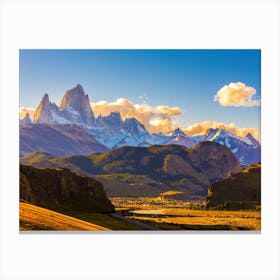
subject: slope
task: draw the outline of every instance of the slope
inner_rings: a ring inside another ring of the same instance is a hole
[[[75,154],[102,153],[108,151],[108,149],[97,141],[90,135],[81,128],[75,125],[60,125],[38,124],[32,124],[28,125],[20,126],[20,151],[22,155],[24,155],[33,152],[44,152],[59,156]]]
[[[50,210],[27,203],[20,202],[20,231],[27,230],[69,230],[74,231],[79,230],[88,230],[92,231],[99,230],[108,230],[110,229],[97,225],[75,218]]]

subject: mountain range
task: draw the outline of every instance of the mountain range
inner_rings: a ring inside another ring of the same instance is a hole
[[[117,148],[102,154],[78,155],[59,157],[44,153],[32,153],[21,158],[21,164],[42,168],[68,168],[73,172],[91,177],[101,182],[109,197],[120,196],[130,197],[157,196],[163,192],[171,190],[182,191],[190,198],[202,198],[206,196],[209,183],[214,182],[218,179],[225,178],[231,173],[240,172],[242,169],[240,163],[227,147],[211,142],[206,141],[198,144],[192,148],[187,149],[183,146],[177,145],[155,145],[148,147],[129,147],[129,146]]]
[[[59,156],[78,154],[103,153],[109,150],[107,147],[101,144],[85,131],[81,128],[76,125],[52,125],[44,123],[40,124],[28,124],[20,127],[20,152],[21,156],[37,151],[42,151],[51,154]]]
[[[31,152],[44,152],[59,156],[64,155],[98,153],[104,153],[105,151],[125,146],[142,147],[148,147],[154,145],[178,145],[190,148],[201,142],[210,141],[228,147],[237,158],[242,165],[247,165],[261,161],[261,146],[257,140],[249,133],[244,139],[224,129],[220,128],[215,129],[209,128],[204,135],[194,136],[188,135],[178,128],[171,132],[166,134],[159,133],[153,134],[147,131],[144,125],[139,122],[136,118],[130,118],[122,119],[119,112],[113,112],[107,116],[100,115],[95,117],[90,104],[88,95],[86,95],[82,86],[78,84],[74,87],[66,91],[61,101],[59,106],[49,100],[48,94],[44,95],[35,112],[33,120],[31,120],[28,113],[24,119],[20,120],[20,155],[23,156]]]

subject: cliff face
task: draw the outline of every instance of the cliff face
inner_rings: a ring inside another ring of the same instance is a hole
[[[95,180],[84,176],[80,176],[67,169],[38,169],[30,166],[20,165],[20,198],[33,204],[54,210],[65,209],[99,212],[114,212],[114,207],[107,197],[102,184]]]
[[[261,165],[259,164],[249,166],[242,172],[235,174],[231,174],[227,179],[220,180],[208,186],[208,194],[206,200],[206,207],[214,207],[222,204],[225,208],[253,208],[261,203]]]

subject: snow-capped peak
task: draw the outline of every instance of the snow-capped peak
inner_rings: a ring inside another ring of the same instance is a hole
[[[70,107],[79,113],[79,118],[75,117],[76,123],[82,123],[89,126],[93,126],[95,122],[95,120],[93,112],[91,108],[88,95],[86,95],[83,88],[80,84],[76,84],[74,87],[66,91],[61,101],[60,106],[60,110],[66,110]]]
[[[184,136],[186,135],[179,127],[177,128],[172,132],[171,136],[185,135]]]
[[[20,125],[25,125],[33,123],[32,122],[32,121],[28,112],[27,112],[24,118],[20,120]]]
[[[49,97],[47,93],[45,93],[41,101],[41,103],[49,103]]]
[[[55,107],[55,105],[51,104],[49,100],[49,97],[47,93],[45,93],[40,103],[36,109],[34,115],[34,122],[37,123],[51,123],[51,109]]]
[[[201,141],[212,141],[215,137],[219,130],[218,128],[211,128],[207,129],[207,130],[205,134],[200,140]]]
[[[253,134],[249,133],[244,137],[244,141],[245,139],[249,145],[255,146],[259,146],[261,144],[251,135]]]
[[[147,132],[143,124],[142,124],[135,118],[126,118],[123,123],[123,127],[124,131],[130,134],[131,135],[138,135],[143,133],[147,133]]]

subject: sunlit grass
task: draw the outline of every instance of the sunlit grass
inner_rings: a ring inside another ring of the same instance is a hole
[[[53,211],[40,207],[31,204],[20,202],[20,230],[66,230],[64,231],[71,230],[88,230],[92,231],[99,230],[109,230],[107,228],[94,224],[75,218]]]
[[[145,201],[145,204],[135,203],[138,201],[127,198],[127,202],[133,202],[128,204],[124,198],[123,203],[119,203],[116,208],[116,210],[121,210],[126,212],[128,217],[144,222],[163,230],[239,230],[248,230],[261,231],[261,211],[255,210],[240,210],[236,211],[216,210],[203,210],[189,209],[184,206],[167,204],[163,205],[159,204],[155,204],[157,200],[153,200],[146,198],[139,199],[139,202]],[[147,213],[140,213],[128,212],[135,210],[148,210]],[[161,210],[161,214],[149,213],[150,210]]]

